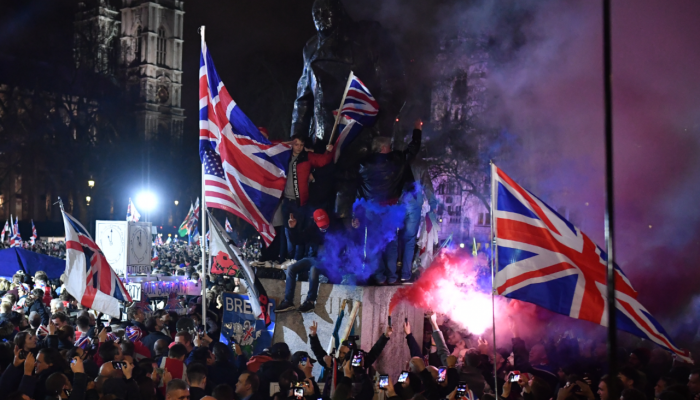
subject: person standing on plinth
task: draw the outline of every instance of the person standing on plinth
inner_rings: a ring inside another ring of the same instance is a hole
[[[391,138],[394,123],[404,102],[404,76],[402,64],[396,48],[378,22],[355,22],[347,14],[340,0],[315,0],[311,13],[318,33],[308,41],[303,49],[304,61],[303,71],[298,83],[292,118],[291,137],[305,137],[305,144],[311,147],[318,153],[322,153],[330,138],[335,120],[334,111],[338,109],[351,71],[360,78],[379,103],[379,114],[375,126],[365,129],[343,153],[336,166],[334,179],[336,195],[334,211],[335,216],[349,221],[357,191],[357,181],[358,161],[368,154],[372,138],[379,135]],[[333,140],[338,137],[339,132],[335,133]]]

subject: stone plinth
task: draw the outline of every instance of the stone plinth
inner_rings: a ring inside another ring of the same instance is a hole
[[[359,336],[362,350],[369,351],[385,330],[387,325],[388,308],[391,297],[398,287],[367,287],[320,284],[315,312],[303,314],[297,311],[276,314],[276,324],[273,343],[286,342],[292,351],[306,351],[315,358],[309,345],[308,328],[315,320],[318,324],[318,336],[325,350],[328,346],[343,299],[362,301],[362,306],[355,322],[355,334]],[[395,331],[379,359],[375,362],[374,367],[379,372],[390,375],[395,379],[410,359],[410,354],[403,331],[403,322],[406,317],[412,326],[413,335],[420,345],[422,341],[424,311],[405,304],[401,304],[393,311],[392,322]],[[278,305],[284,298],[285,281],[280,280],[262,279],[269,297],[275,299]],[[308,282],[297,282],[293,303],[298,306],[305,300],[308,289]],[[346,307],[346,315],[340,328],[341,335],[349,321],[349,307]],[[321,371],[321,367],[315,367],[313,375],[317,376]]]

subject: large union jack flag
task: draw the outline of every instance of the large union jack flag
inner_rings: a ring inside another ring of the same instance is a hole
[[[64,226],[66,235],[66,274],[68,278],[65,289],[84,306],[98,311],[113,317],[119,315],[119,305],[118,301],[131,302],[131,298],[117,275],[111,267],[100,249],[93,240],[85,228],[74,217],[63,211]]]
[[[495,258],[497,267],[495,286],[498,294],[536,304],[561,314],[607,326],[606,296],[607,292],[607,254],[581,231],[534,195],[520,186],[493,164],[492,169],[492,196],[495,224],[493,231],[497,245]],[[689,352],[675,346],[664,329],[637,299],[637,293],[621,269],[615,264],[616,320],[618,328],[651,341],[672,352],[686,361],[692,362]]]
[[[220,208],[237,215],[252,224],[269,246],[276,234],[271,221],[285,186],[291,147],[284,144],[272,144],[247,117],[233,100],[218,76],[205,42],[203,40],[200,61],[199,101],[200,141],[200,158],[204,167],[205,203],[206,207]]]
[[[340,115],[337,128],[340,133],[335,145],[335,150],[334,161],[337,162],[341,154],[359,134],[363,128],[371,126],[375,123],[379,109],[378,103],[363,83],[351,72],[349,76],[346,95],[340,110]]]

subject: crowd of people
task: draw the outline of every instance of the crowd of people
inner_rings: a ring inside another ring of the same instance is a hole
[[[414,338],[411,325],[406,321],[403,325],[403,337],[397,338],[392,327],[388,326],[372,348],[365,352],[353,336],[342,342],[336,352],[326,353],[314,322],[308,329],[308,348],[291,349],[281,341],[248,358],[235,343],[220,342],[216,324],[203,326],[199,307],[191,307],[185,316],[139,303],[128,308],[125,320],[111,319],[79,305],[72,296],[49,282],[42,271],[31,277],[16,274],[8,287],[0,287],[4,293],[0,305],[0,397],[5,399],[188,400],[372,399],[379,395],[389,399],[554,400],[697,400],[700,396],[700,371],[678,361],[659,349],[638,348],[620,352],[620,370],[616,377],[608,375],[606,343],[579,340],[568,334],[528,344],[520,336],[516,325],[511,326],[513,337],[508,347],[492,348],[487,341],[464,334],[446,318],[432,313],[426,314],[422,345]],[[398,376],[385,376],[375,368],[375,362],[383,354],[389,340],[405,341],[411,359],[392,359],[391,363],[405,364],[405,371]],[[212,314],[208,319],[221,321],[221,310],[210,297]],[[321,374],[314,375],[314,365],[320,365]]]

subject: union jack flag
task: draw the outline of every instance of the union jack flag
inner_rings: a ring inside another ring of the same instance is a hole
[[[200,139],[200,158],[204,167],[205,203],[207,207],[218,208],[232,213],[242,218],[255,227],[268,246],[276,235],[271,221],[285,186],[291,148],[284,143],[272,144],[244,114],[238,105],[234,102],[217,73],[205,42],[203,40],[200,61],[199,101]]]
[[[560,314],[606,326],[607,254],[581,231],[534,195],[520,186],[493,164],[492,169],[492,206],[495,225],[493,229],[497,245],[495,257],[497,268],[495,287],[498,294],[536,304]],[[675,354],[684,360],[692,363],[689,352],[675,346],[663,328],[637,299],[637,293],[621,269],[615,264],[616,320],[618,328],[651,341]]]
[[[140,218],[140,214],[136,209],[131,199],[132,198],[129,198],[129,202],[127,210],[126,219],[128,221],[138,222]]]
[[[5,237],[6,233],[8,233],[10,232],[10,228],[9,223],[6,219],[6,223],[4,226],[0,236],[0,242],[4,242]],[[228,224],[228,219],[227,222]]]
[[[357,136],[361,132],[363,128],[371,126],[375,123],[379,109],[378,103],[363,83],[351,72],[347,82],[349,82],[343,103],[340,110],[340,115],[337,128],[340,133],[336,141],[334,161],[337,162],[342,152]]]
[[[154,246],[153,251],[153,256],[151,262],[155,262],[159,260],[159,256],[156,248]]]
[[[10,247],[22,247],[22,241],[21,236],[19,230],[18,221],[18,217],[15,218],[15,224],[14,222],[13,227],[10,239]]]
[[[32,225],[32,235],[30,239],[30,244],[33,245],[35,244],[37,237],[38,239],[37,231],[33,222],[33,218],[31,221]]]
[[[91,340],[87,333],[88,332],[80,332],[80,336],[79,337],[75,342],[74,346],[82,348],[84,350],[86,350],[91,343]]]
[[[200,200],[198,197],[195,202],[192,213],[187,223],[187,228],[190,233],[194,230],[196,225],[197,225],[200,214]]]
[[[64,226],[66,234],[66,275],[69,279],[66,283],[66,290],[84,306],[111,316],[119,316],[119,301],[129,302],[133,301],[119,278],[107,261],[103,253],[93,240],[85,228],[74,217],[63,211]]]
[[[225,229],[227,233],[229,233],[233,232],[233,229],[228,219],[229,218],[226,218],[225,223]]]

